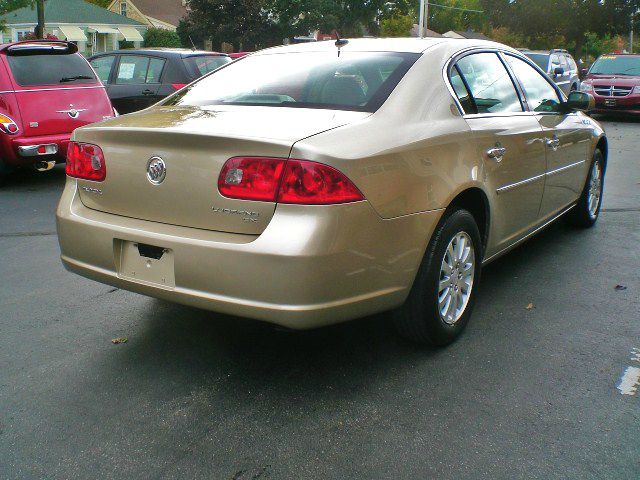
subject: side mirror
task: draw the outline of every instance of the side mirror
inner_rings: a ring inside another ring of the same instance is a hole
[[[577,91],[574,91],[569,94],[568,99],[565,105],[568,111],[580,111],[587,112],[595,108],[595,98],[591,94]]]
[[[580,68],[580,73],[581,77],[585,77],[588,73],[589,69],[587,68],[582,68],[581,70]]]
[[[554,76],[560,76],[564,74],[564,68],[560,66],[553,68],[553,72]]]

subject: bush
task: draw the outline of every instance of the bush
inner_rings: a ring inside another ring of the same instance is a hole
[[[181,43],[180,38],[176,32],[160,28],[148,28],[144,35],[144,47],[157,47],[174,48],[181,47]]]

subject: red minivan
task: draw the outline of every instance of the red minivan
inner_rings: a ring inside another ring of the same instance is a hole
[[[77,46],[71,43],[54,41],[25,41],[0,45],[0,174],[8,173],[17,167],[35,165],[42,170],[50,168],[57,162],[64,162],[71,132],[81,126],[113,117],[115,113],[104,87],[87,61],[77,51]]]

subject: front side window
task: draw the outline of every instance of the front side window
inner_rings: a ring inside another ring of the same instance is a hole
[[[523,111],[516,89],[506,68],[496,53],[478,53],[466,56],[459,60],[456,65],[458,73],[464,77],[474,101],[476,112],[481,114],[519,112]]]
[[[387,98],[410,67],[418,58],[419,54],[396,53],[342,52],[338,55],[337,51],[257,55],[244,58],[214,72],[167,100],[164,105],[210,106],[219,105],[248,105],[365,111],[372,112],[378,109]]]
[[[112,66],[115,60],[115,56],[111,55],[96,58],[90,61],[92,66],[96,72],[99,78],[103,83],[107,83],[109,79]]]
[[[526,62],[510,55],[506,55],[507,60],[513,70],[525,93],[530,110],[536,112],[553,113],[561,111],[561,101],[555,88],[536,70]]]
[[[222,66],[232,61],[231,57],[218,55],[199,55],[195,56],[191,56],[183,58],[183,61],[187,69],[190,76],[193,80],[213,71]]]
[[[37,54],[33,55],[7,55],[10,68],[17,83],[22,86],[60,85],[61,86],[79,83],[97,83],[98,81],[94,73],[85,59],[78,54],[57,55],[47,54]]]

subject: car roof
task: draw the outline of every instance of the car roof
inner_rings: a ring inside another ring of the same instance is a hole
[[[229,56],[224,53],[208,51],[177,48],[142,48],[140,49],[123,49],[106,52],[94,55],[90,58],[106,55],[117,54],[146,54],[164,57],[166,58],[200,56],[208,55],[215,56]]]
[[[411,53],[421,53],[437,45],[447,45],[453,48],[461,49],[474,47],[511,48],[495,42],[471,39],[462,39],[425,37],[427,38],[367,38],[345,39],[348,43],[341,47],[341,51],[368,52],[388,52]],[[252,54],[256,55],[288,53],[336,51],[336,40],[325,40],[327,41],[310,42],[269,48]]]

